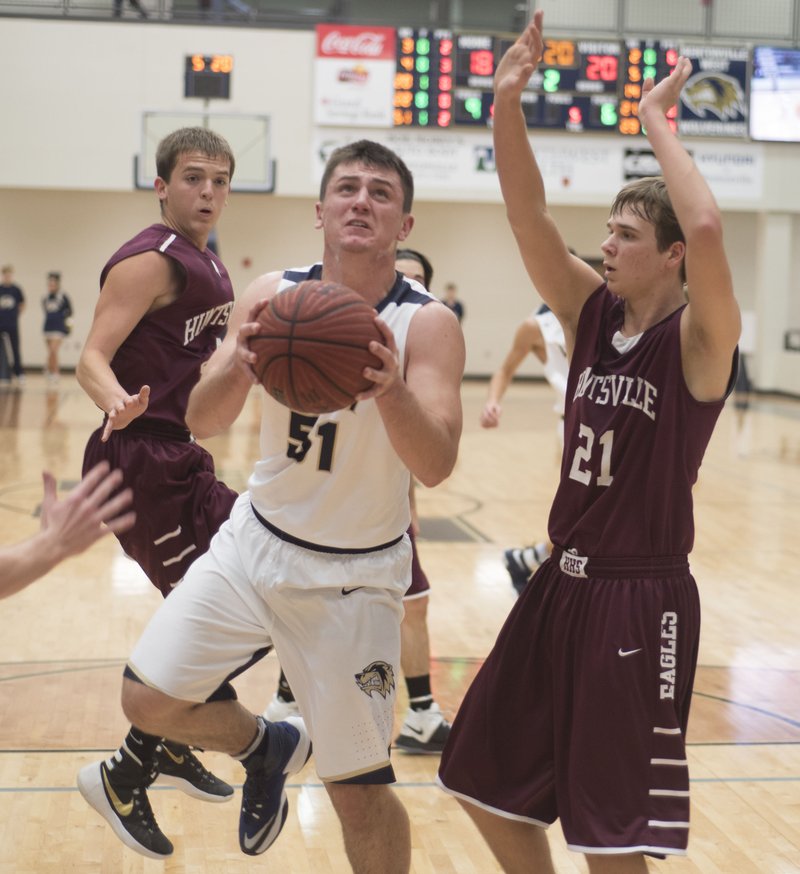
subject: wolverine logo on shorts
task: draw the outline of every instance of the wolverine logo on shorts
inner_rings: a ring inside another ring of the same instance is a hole
[[[395,688],[394,670],[392,666],[382,661],[374,661],[354,676],[357,684],[362,691],[370,697],[377,691],[385,699]]]

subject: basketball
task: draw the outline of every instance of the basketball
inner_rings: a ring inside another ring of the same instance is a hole
[[[317,280],[306,280],[273,297],[259,315],[260,331],[249,339],[250,348],[258,357],[253,367],[258,379],[268,394],[283,405],[302,413],[317,414],[332,412],[350,406],[357,395],[375,385],[363,376],[365,366],[381,369],[382,361],[368,351],[369,341],[376,340],[383,343],[383,338],[374,322],[375,310],[355,291],[341,284]]]

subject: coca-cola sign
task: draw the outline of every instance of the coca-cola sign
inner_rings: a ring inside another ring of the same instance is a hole
[[[317,57],[335,57],[369,59],[392,59],[395,55],[395,32],[393,28],[378,27],[368,28],[350,25],[317,25]]]

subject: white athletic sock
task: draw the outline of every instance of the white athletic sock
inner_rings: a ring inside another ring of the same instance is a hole
[[[266,723],[260,715],[257,719],[257,731],[255,737],[247,747],[238,754],[232,757],[240,761],[246,760],[260,745],[266,733]]]

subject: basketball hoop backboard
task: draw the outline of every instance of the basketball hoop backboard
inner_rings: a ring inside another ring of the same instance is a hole
[[[232,147],[236,162],[235,172],[231,190],[237,192],[253,192],[270,193],[274,191],[274,162],[271,157],[270,140],[270,120],[269,116],[215,113],[209,111],[193,112],[167,112],[154,111],[142,113],[142,128],[141,151],[134,158],[134,184],[137,189],[152,189],[156,175],[155,155],[158,144],[164,136],[179,128],[193,126],[208,127],[226,138]]]

